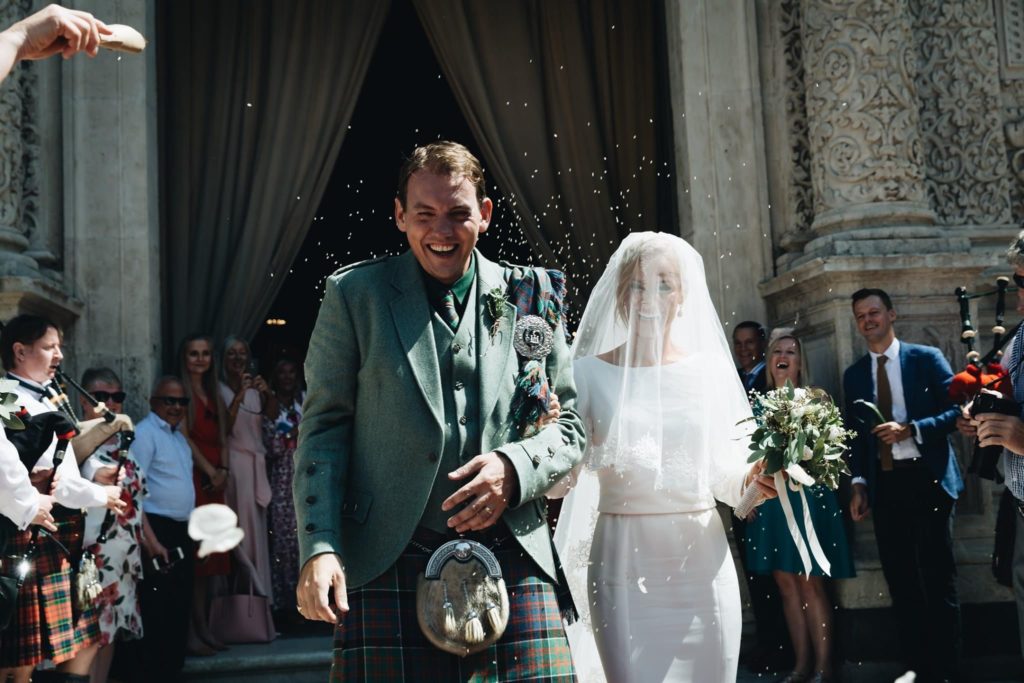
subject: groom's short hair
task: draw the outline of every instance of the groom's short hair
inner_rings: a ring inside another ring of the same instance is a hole
[[[417,147],[405,161],[400,169],[397,194],[402,207],[406,208],[407,190],[409,178],[418,170],[425,169],[434,174],[465,178],[474,186],[478,202],[482,204],[486,197],[484,173],[479,160],[462,144],[449,141],[441,141],[431,144]]]

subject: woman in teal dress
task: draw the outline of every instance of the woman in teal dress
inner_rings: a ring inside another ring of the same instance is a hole
[[[778,683],[793,683],[830,681],[832,668],[832,608],[824,583],[824,572],[813,559],[811,575],[807,577],[778,500],[773,498],[755,509],[747,528],[746,561],[749,572],[760,574],[772,574],[780,590],[784,613],[795,654],[795,670],[780,679]],[[835,492],[821,485],[805,489],[814,529],[830,563],[832,578],[852,578],[855,574],[840,507]],[[808,379],[807,361],[799,339],[789,330],[779,330],[773,335],[767,351],[767,390],[783,386],[788,379],[794,387],[802,386]],[[799,494],[787,490],[797,522],[806,539],[803,521],[803,507]]]

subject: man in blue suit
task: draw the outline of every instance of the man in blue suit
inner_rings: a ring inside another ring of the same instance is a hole
[[[850,510],[854,521],[862,520],[872,511],[881,564],[897,617],[897,626],[907,664],[919,674],[919,681],[959,679],[961,625],[952,542],[953,509],[963,483],[948,437],[955,428],[959,411],[947,396],[953,374],[947,361],[936,348],[898,341],[892,326],[897,317],[889,295],[881,289],[861,289],[852,295],[852,307],[857,326],[870,351],[847,369],[843,377],[847,419],[858,434],[851,443],[850,466],[854,481]],[[885,420],[880,423],[854,402],[860,399],[876,404]]]

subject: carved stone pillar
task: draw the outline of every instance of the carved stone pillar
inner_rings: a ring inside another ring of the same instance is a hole
[[[917,57],[913,41],[913,27],[907,0],[804,0],[802,6],[802,30],[808,124],[815,217],[811,228],[817,237],[860,226],[931,226],[936,220],[927,200],[923,171],[919,105],[916,89]]]
[[[29,245],[30,226],[33,219],[38,190],[35,162],[38,150],[38,139],[32,115],[34,98],[35,72],[32,64],[22,64],[0,85],[0,275],[31,276],[38,274],[37,263],[24,253]],[[0,0],[0,26],[8,26],[30,13],[32,8],[32,0]]]

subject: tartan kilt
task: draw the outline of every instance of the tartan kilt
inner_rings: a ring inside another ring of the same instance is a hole
[[[505,548],[492,549],[500,564],[509,594],[510,614],[507,628],[502,638],[487,649],[464,658],[436,649],[421,632],[416,614],[416,586],[419,575],[424,572],[430,553],[412,546],[406,548],[393,566],[374,580],[348,593],[350,610],[335,629],[331,682],[420,680],[472,682],[577,681],[563,625],[555,586],[513,538],[509,538]]]
[[[50,537],[40,534],[32,568],[19,592],[17,608],[8,628],[0,634],[0,668],[34,666],[47,659],[57,664],[72,659],[79,650],[98,642],[100,634],[94,608],[89,610],[76,618],[73,608],[73,573],[71,561]],[[82,548],[84,522],[84,515],[77,514],[54,520],[59,530],[53,535],[77,558]],[[7,549],[7,556],[23,556],[30,544],[31,527],[14,535]]]

